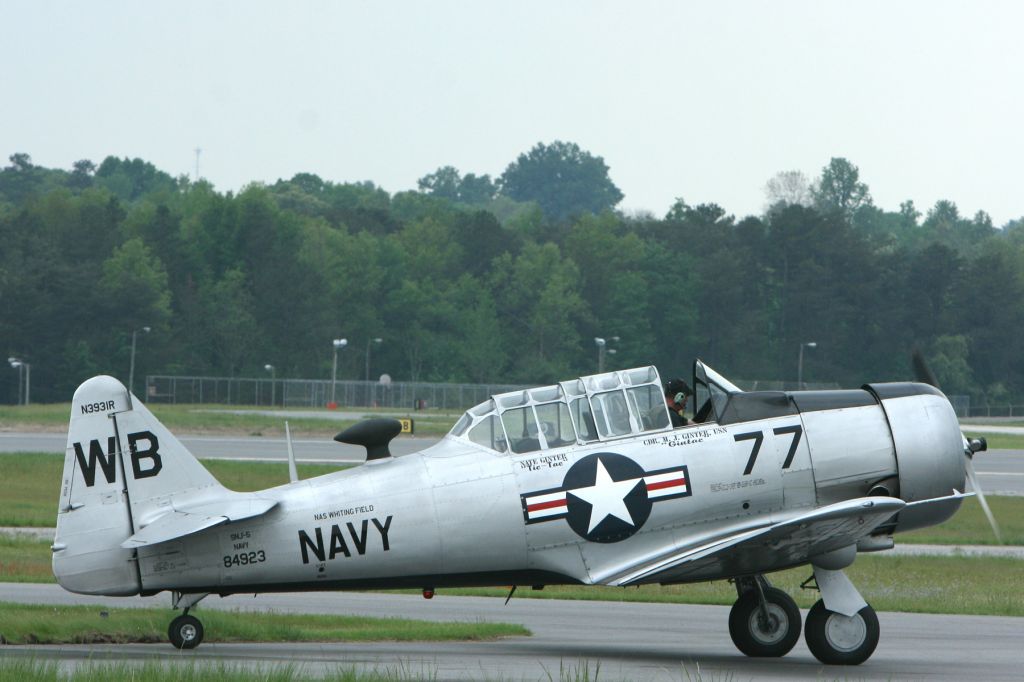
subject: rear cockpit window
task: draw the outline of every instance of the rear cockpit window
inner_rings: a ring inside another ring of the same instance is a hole
[[[598,431],[602,437],[612,437],[625,435],[632,432],[631,417],[623,391],[619,390],[595,394],[591,400]]]
[[[535,407],[536,415],[540,423],[540,434],[546,442],[546,448],[556,448],[576,443],[576,436],[567,406],[561,402],[538,405]]]
[[[572,400],[571,407],[571,413],[575,423],[581,439],[586,442],[595,441],[599,438],[595,422],[589,400],[585,397]]]

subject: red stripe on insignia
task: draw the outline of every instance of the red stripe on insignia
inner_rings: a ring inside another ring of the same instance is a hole
[[[647,483],[647,490],[650,491],[679,486],[686,486],[686,478],[681,478],[672,480],[654,483]]]
[[[559,499],[546,502],[527,505],[527,512],[539,511],[561,506],[567,506],[567,499]]]

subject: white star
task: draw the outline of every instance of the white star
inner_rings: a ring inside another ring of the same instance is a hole
[[[614,481],[608,473],[599,457],[597,463],[595,485],[566,491],[570,494],[589,503],[592,506],[588,533],[592,532],[607,516],[613,516],[635,527],[634,521],[623,499],[637,486],[641,479],[635,479],[620,481]]]

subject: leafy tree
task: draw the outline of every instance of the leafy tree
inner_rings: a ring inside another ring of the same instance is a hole
[[[969,339],[964,335],[942,335],[935,339],[929,355],[929,366],[935,374],[937,380],[947,394],[977,394],[977,390],[968,361],[969,351]]]
[[[458,197],[460,202],[468,204],[482,204],[493,199],[497,191],[497,187],[490,176],[486,174],[479,176],[471,173],[464,176],[459,186]]]
[[[497,189],[489,175],[478,176],[471,173],[463,177],[457,169],[451,166],[443,166],[436,171],[419,179],[418,184],[420,191],[435,197],[468,204],[482,204],[492,199]]]
[[[597,213],[611,209],[621,201],[623,194],[608,176],[609,169],[602,157],[594,156],[574,143],[556,141],[549,145],[539,143],[526,153],[522,154],[506,168],[500,179],[501,193],[517,201],[535,201],[552,221],[561,221],[571,216],[586,212]]]
[[[249,290],[246,274],[238,269],[232,269],[225,273],[224,277],[203,293],[203,306],[206,313],[206,325],[218,365],[231,376],[235,376],[242,367],[255,364],[253,340],[259,337],[260,327],[254,314],[255,301]]]
[[[439,198],[447,199],[451,201],[458,201],[461,182],[460,172],[452,166],[443,166],[436,171],[419,179],[417,183],[420,191],[427,193]]]
[[[509,347],[517,350],[511,358],[510,379],[527,382],[554,381],[565,368],[579,366],[581,357],[579,325],[588,318],[587,306],[580,295],[580,271],[574,262],[563,258],[557,245],[526,243],[517,258],[506,253],[496,260],[492,280],[492,289],[495,293],[497,307],[503,319],[508,320]]]
[[[93,182],[93,176],[96,170],[95,164],[87,158],[74,162],[72,172],[68,180],[68,186],[78,189],[83,189],[92,186]]]
[[[107,156],[95,172],[95,180],[123,200],[128,201],[136,200],[144,194],[156,192],[174,192],[177,188],[176,182],[172,176],[157,169],[154,165],[139,158],[131,159],[118,159],[112,156]]]
[[[812,189],[812,195],[816,206],[825,211],[836,210],[849,219],[860,206],[870,205],[872,200],[867,185],[860,181],[859,169],[845,158],[833,157],[828,165],[824,167],[816,184]]]
[[[99,284],[105,299],[111,309],[111,314],[119,318],[124,328],[133,328],[148,325],[162,325],[171,318],[171,299],[166,271],[162,263],[139,238],[132,238],[113,250],[113,254],[102,264],[102,274]]]

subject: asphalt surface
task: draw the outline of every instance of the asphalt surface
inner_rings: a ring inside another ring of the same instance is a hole
[[[178,436],[183,444],[197,457],[211,459],[231,459],[265,461],[285,461],[287,449],[283,438],[216,436]],[[981,484],[987,494],[1008,495],[1024,495],[1024,450],[993,450],[978,454],[975,459],[975,468]],[[315,439],[292,439],[297,461],[311,463],[355,463],[365,461],[365,451],[362,447],[340,444],[328,438]],[[66,445],[66,435],[57,433],[0,432],[0,453],[22,451],[63,453]],[[431,438],[400,436],[391,442],[391,450],[397,457],[422,450],[436,443],[439,439]]]
[[[517,599],[503,607],[503,598],[437,597],[429,601],[414,595],[342,593],[248,596],[206,599],[193,613],[201,618],[205,609],[392,616],[441,621],[499,621],[525,624],[534,635],[487,642],[406,643],[203,644],[196,650],[181,653],[167,644],[110,645],[3,646],[4,657],[22,656],[56,660],[68,668],[90,660],[196,662],[201,665],[298,666],[303,673],[314,675],[354,666],[367,670],[399,670],[438,680],[559,680],[559,670],[588,671],[590,680],[781,680],[792,679],[923,680],[1020,680],[1024,620],[1017,618],[879,613],[882,635],[877,651],[865,664],[852,668],[824,666],[811,656],[802,638],[791,653],[782,659],[749,659],[732,646],[727,629],[728,607],[709,606]],[[168,606],[166,595],[149,598],[108,598],[73,595],[54,585],[0,584],[0,600],[50,604],[93,604],[105,606]]]

